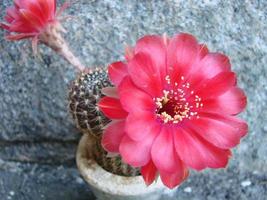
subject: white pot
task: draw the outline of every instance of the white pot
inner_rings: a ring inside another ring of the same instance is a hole
[[[151,184],[148,188],[145,184],[141,176],[131,177],[125,177],[113,174],[105,170],[95,162],[89,152],[93,147],[88,134],[84,134],[80,140],[76,156],[76,160],[78,168],[81,174],[85,180],[89,185],[91,189],[97,198],[99,200],[155,200],[161,199],[162,193],[167,194],[175,192],[166,188],[158,178],[158,182]]]

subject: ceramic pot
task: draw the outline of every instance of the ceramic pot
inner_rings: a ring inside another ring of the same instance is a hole
[[[89,185],[94,194],[98,200],[155,200],[161,199],[162,194],[174,192],[166,188],[158,178],[158,181],[147,187],[144,182],[141,176],[131,177],[126,177],[113,174],[105,170],[95,162],[92,158],[91,151],[89,150],[93,148],[92,141],[94,140],[88,134],[84,134],[80,140],[76,156],[76,160],[78,168],[81,174],[84,179]]]

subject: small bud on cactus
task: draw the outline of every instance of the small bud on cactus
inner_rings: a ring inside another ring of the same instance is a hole
[[[106,68],[101,69],[99,68],[95,68],[97,69],[91,70],[87,73],[81,73],[78,77],[72,84],[70,88],[69,95],[69,109],[78,128],[84,133],[91,133],[97,136],[102,135],[102,129],[109,121],[98,109],[96,105],[99,99],[103,96],[101,93],[101,89],[105,87],[110,86],[111,84],[107,76]]]

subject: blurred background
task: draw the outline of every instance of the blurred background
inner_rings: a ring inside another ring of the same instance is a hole
[[[207,44],[211,51],[223,52],[230,57],[233,69],[237,74],[240,87],[244,89],[248,97],[248,105],[246,110],[241,116],[249,123],[249,134],[233,152],[233,157],[227,169],[219,170],[206,170],[200,173],[192,172],[190,178],[177,189],[177,195],[173,197],[164,196],[164,199],[225,200],[248,199],[267,200],[267,106],[267,0],[261,0],[185,0],[145,1],[115,0],[78,0],[66,10],[65,15],[71,15],[75,17],[63,24],[67,31],[65,36],[74,52],[83,62],[87,66],[104,66],[112,62],[123,58],[125,44],[135,44],[135,40],[146,34],[165,34],[172,35],[178,32],[188,32],[196,36],[200,42]],[[83,200],[94,199],[90,189],[80,176],[75,163],[75,152],[80,136],[67,110],[67,102],[68,86],[75,77],[75,72],[64,60],[43,45],[39,45],[40,57],[34,58],[29,40],[12,43],[4,40],[4,32],[0,29],[0,200],[32,200],[41,199],[54,200]],[[0,0],[0,18],[4,16],[6,7],[13,3],[9,0]],[[58,1],[59,5],[64,1]]]

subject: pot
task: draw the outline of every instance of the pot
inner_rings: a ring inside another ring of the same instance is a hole
[[[89,185],[94,194],[98,200],[140,200],[144,199],[149,200],[156,200],[161,199],[162,194],[169,194],[175,192],[172,190],[170,190],[163,185],[160,179],[152,184],[148,187],[141,176],[131,177],[126,177],[113,174],[105,170],[94,161],[90,152],[93,147],[93,138],[88,134],[84,134],[80,140],[76,156],[76,160],[78,168],[81,174],[84,179]]]

